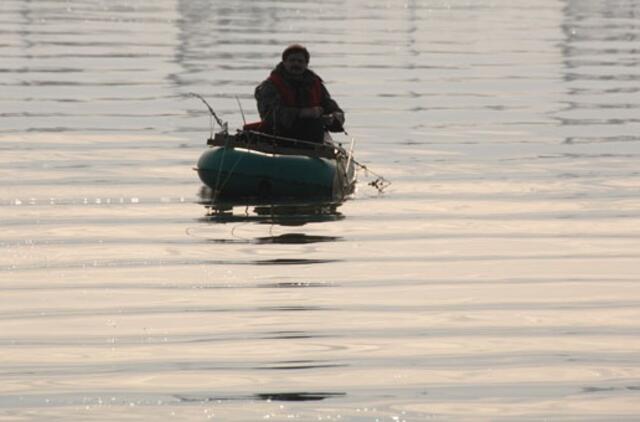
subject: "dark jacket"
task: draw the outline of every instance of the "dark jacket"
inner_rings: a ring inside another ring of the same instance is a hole
[[[272,77],[265,80],[255,89],[255,96],[260,116],[263,122],[263,128],[270,133],[285,135],[289,134],[294,128],[303,119],[299,117],[300,109],[313,106],[314,100],[314,92],[318,85],[321,92],[319,104],[324,110],[325,114],[342,111],[338,105],[331,97],[323,83],[321,78],[312,71],[307,69],[301,77],[296,77],[286,72],[282,62],[272,71],[272,75],[276,74],[285,85],[288,90],[286,97],[293,95],[295,99],[295,105],[291,105],[286,99]],[[341,131],[342,127],[338,122],[325,129],[332,131]]]

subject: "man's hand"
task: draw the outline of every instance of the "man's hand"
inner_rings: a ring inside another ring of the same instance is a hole
[[[322,116],[325,124],[327,126],[332,126],[336,120],[339,122],[340,126],[343,126],[345,120],[344,118],[344,114],[340,112],[335,112],[330,114]]]
[[[299,116],[303,118],[309,118],[316,119],[322,117],[322,116],[324,112],[323,108],[319,106],[314,106],[316,107],[302,108],[300,112]]]
[[[344,113],[340,112],[334,112],[333,115],[334,119],[336,119],[340,124],[340,126],[343,126],[345,121]]]

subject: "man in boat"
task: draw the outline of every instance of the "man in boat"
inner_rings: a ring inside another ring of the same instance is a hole
[[[282,54],[282,60],[271,73],[269,77],[256,88],[255,93],[259,113],[262,119],[260,126],[261,131],[284,137],[298,139],[309,142],[319,143],[323,142],[326,130],[334,132],[343,131],[344,113],[337,103],[332,99],[321,78],[308,68],[310,54],[304,46],[298,44],[294,44],[287,47]]]

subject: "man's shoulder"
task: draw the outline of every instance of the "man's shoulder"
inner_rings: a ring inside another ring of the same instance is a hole
[[[276,88],[274,84],[270,79],[271,78],[268,78],[264,80],[255,88],[255,95],[257,96],[261,96],[270,95],[274,93],[276,93]]]
[[[310,69],[307,69],[305,76],[305,78],[308,78],[308,80],[313,81],[317,81],[321,83],[324,83],[323,79],[316,73]]]

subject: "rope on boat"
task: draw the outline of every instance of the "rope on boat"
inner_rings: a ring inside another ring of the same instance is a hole
[[[391,185],[391,181],[380,175],[372,171],[365,165],[359,162],[352,158],[353,163],[359,168],[365,171],[366,173],[371,174],[377,178],[367,184],[377,189],[381,193],[389,186]]]
[[[265,139],[267,138],[273,140],[284,141],[296,144],[304,145],[312,147],[312,149],[317,150],[330,150],[330,152],[335,153],[336,148],[339,152],[342,148],[334,143],[320,143],[308,141],[292,138],[275,135],[271,134],[266,134],[262,132],[251,130],[243,130],[243,132],[261,138]],[[277,143],[271,142],[275,145]]]
[[[359,162],[353,158],[353,147],[356,139],[352,138],[352,142],[349,154],[341,146],[331,142],[322,144],[274,135],[270,135],[267,136],[276,140],[281,140],[299,144],[312,146],[316,148],[332,149],[336,156],[336,157],[341,155],[351,161],[360,169],[376,177],[376,179],[368,183],[368,185],[373,187],[381,193],[389,186],[391,185],[391,182],[383,176],[376,173],[371,170],[365,165]],[[247,133],[258,136],[264,137],[263,133],[255,131],[246,131]],[[347,133],[343,127],[343,131],[347,136]]]
[[[216,189],[214,193],[214,202],[217,198],[218,194],[220,194],[222,190],[229,181],[235,169],[240,162],[244,157],[244,155],[241,155],[228,172],[226,179],[220,184],[219,183],[221,171],[223,165],[223,161],[221,159],[220,170],[218,176],[216,180]],[[223,160],[224,158],[224,150],[223,152]],[[226,150],[226,148],[223,149]]]
[[[369,169],[367,166],[357,161],[353,157],[353,151],[355,144],[355,138],[352,138],[350,147],[349,152],[347,156],[347,169],[351,160],[358,168],[363,170],[367,173],[373,174],[377,178],[373,181],[367,184],[377,189],[380,194],[392,183],[382,176],[377,174]],[[341,128],[345,135],[349,136],[343,125]]]
[[[213,200],[216,201],[221,190],[220,185],[219,187],[221,176],[222,170],[227,148],[223,148],[222,155],[220,162],[220,165],[218,170],[218,174],[216,177],[216,183],[213,194],[214,192]]]

